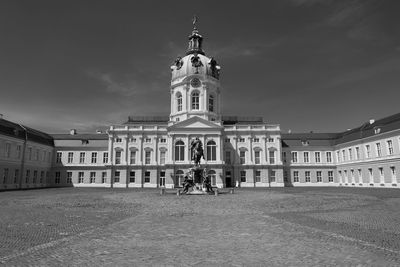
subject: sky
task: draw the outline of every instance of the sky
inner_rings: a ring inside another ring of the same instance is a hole
[[[280,124],[282,132],[338,132],[357,127],[370,119],[377,119],[400,112],[400,0],[328,0],[224,1],[206,0],[200,1],[178,0],[169,1],[73,0],[26,1],[16,0],[1,0],[0,6],[0,113],[7,119],[50,133],[65,133],[74,128],[79,132],[90,132],[125,122],[129,115],[170,115],[170,67],[178,55],[184,56],[187,46],[187,38],[193,29],[192,18],[196,13],[198,20],[197,27],[204,38],[203,47],[207,56],[215,58],[222,67],[220,80],[223,115],[262,116],[267,123]]]

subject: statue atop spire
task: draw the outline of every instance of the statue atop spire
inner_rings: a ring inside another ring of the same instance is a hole
[[[193,30],[190,36],[189,37],[189,44],[188,49],[186,54],[188,55],[191,54],[200,54],[204,55],[205,54],[203,50],[202,49],[202,42],[203,38],[202,37],[199,33],[197,29],[197,26],[198,18],[195,14],[192,20],[193,28]]]

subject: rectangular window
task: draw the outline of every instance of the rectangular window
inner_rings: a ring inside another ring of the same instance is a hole
[[[145,171],[144,182],[145,183],[150,183],[150,171]]]
[[[360,158],[360,154],[359,147],[355,147],[355,160],[359,160]]]
[[[151,143],[151,138],[145,138],[145,143]]]
[[[79,162],[80,164],[84,164],[85,162],[85,152],[80,152],[80,158]]]
[[[160,138],[160,143],[166,143],[166,138]]]
[[[384,175],[383,168],[381,167],[377,170],[379,170],[380,179],[380,183],[383,184],[384,184]]]
[[[326,161],[329,163],[333,162],[332,161],[332,153],[328,151],[327,153],[326,151]]]
[[[260,160],[260,151],[256,151],[254,152],[255,154],[255,164],[260,164],[261,163]]]
[[[91,162],[92,164],[96,164],[97,162],[97,152],[92,152],[91,158]]]
[[[5,157],[8,158],[10,157],[11,145],[10,143],[6,143],[5,146]]]
[[[114,183],[119,183],[120,181],[120,171],[115,171],[114,176]]]
[[[337,161],[338,162],[342,161],[341,160],[340,156],[340,152],[338,151],[336,151]]]
[[[225,163],[227,164],[231,164],[231,155],[230,151],[225,151]]]
[[[26,178],[25,176],[26,180],[25,178],[25,183],[28,184],[30,179],[30,170],[26,170]]]
[[[78,183],[84,183],[84,172],[79,172],[78,175]]]
[[[165,187],[165,171],[160,171],[160,175],[159,184],[160,187]]]
[[[16,155],[17,159],[20,159],[21,155],[21,145],[17,145],[16,150],[17,154]]]
[[[322,182],[322,171],[317,171],[316,174],[317,178],[317,182]]]
[[[130,164],[136,164],[136,152],[135,150],[131,150],[130,161],[129,160]]]
[[[129,182],[131,183],[135,183],[135,171],[130,171]]]
[[[95,183],[96,177],[96,172],[90,172],[90,183]]]
[[[32,160],[32,149],[30,146],[28,149],[28,160]]]
[[[160,151],[160,163],[161,165],[165,165],[166,159],[166,152],[167,151],[164,150]]]
[[[373,172],[372,168],[370,168],[368,169],[369,173],[369,179],[371,184],[375,183],[374,182],[373,176]]]
[[[353,148],[349,148],[348,151],[349,155],[349,159],[350,161],[353,160],[352,149]]]
[[[292,162],[293,163],[297,163],[298,161],[298,156],[297,152],[291,152]]]
[[[61,173],[59,172],[55,172],[55,184],[60,184]]]
[[[116,138],[115,141],[117,143],[122,143],[122,138]]]
[[[253,142],[259,143],[259,138],[255,138],[254,137]]]
[[[73,163],[73,152],[68,152],[68,163]]]
[[[261,182],[261,171],[257,170],[256,169],[255,176],[255,182]]]
[[[230,138],[225,138],[225,143],[230,143]]]
[[[108,163],[108,152],[103,152],[103,163],[106,164]]]
[[[321,153],[319,152],[315,152],[315,161],[316,163],[320,163],[321,161]]]
[[[240,171],[240,181],[242,182],[246,182],[246,171]]]
[[[269,160],[270,164],[275,164],[275,151],[269,151]]]
[[[67,172],[67,176],[66,181],[67,184],[72,184],[72,172]]]
[[[243,142],[241,143],[245,142],[245,138],[240,138],[239,137],[238,142]]]
[[[333,171],[328,171],[328,182],[333,182]]]
[[[16,185],[19,178],[19,169],[15,169],[14,174],[14,185],[15,183]]]
[[[150,164],[151,162],[151,151],[145,151],[145,164]]]
[[[8,168],[5,168],[3,174],[3,184],[6,184],[7,183],[9,170]]]
[[[105,172],[102,172],[102,182],[103,184],[107,182],[107,172],[103,171]]]
[[[286,152],[282,152],[282,159],[285,164],[286,162]]]
[[[305,171],[305,182],[310,182],[310,171]]]
[[[388,151],[388,155],[393,155],[393,145],[392,140],[388,140],[387,143]]]
[[[275,182],[276,180],[276,171],[272,170],[270,172],[270,182]]]
[[[122,152],[120,151],[115,151],[115,164],[121,164],[121,156]]]
[[[360,169],[358,169],[358,177],[359,183],[363,183],[362,172],[362,170]]]
[[[43,183],[44,177],[44,171],[41,171],[40,175],[40,179],[39,183]]]
[[[298,171],[294,171],[293,174],[293,182],[299,182],[299,172]]]
[[[397,184],[396,171],[394,166],[391,166],[390,168],[391,172],[391,176],[392,182],[393,184]]]
[[[246,159],[245,158],[246,154],[244,150],[243,152],[242,149],[239,154],[240,158],[240,164],[245,164]]]
[[[344,150],[342,150],[342,157],[343,161],[346,161],[346,151]]]
[[[380,143],[376,143],[376,145],[377,157],[381,157],[382,156],[381,145]]]
[[[370,145],[366,145],[365,147],[366,151],[366,158],[370,158]]]
[[[34,170],[33,175],[33,183],[36,184],[38,175],[38,171],[36,170]]]
[[[269,143],[273,143],[274,142],[274,138],[268,138],[268,140],[267,140]]]
[[[304,163],[309,163],[309,152],[303,152],[303,155]]]
[[[62,152],[57,152],[56,155],[56,163],[61,163],[62,156]]]

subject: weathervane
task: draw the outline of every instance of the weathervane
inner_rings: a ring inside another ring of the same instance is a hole
[[[196,24],[198,20],[197,14],[196,16],[195,14],[192,20],[193,26],[196,31]]]

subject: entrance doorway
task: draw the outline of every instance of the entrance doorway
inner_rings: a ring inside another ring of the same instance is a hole
[[[225,186],[228,187],[232,187],[232,184],[231,171],[226,171],[225,176]]]

